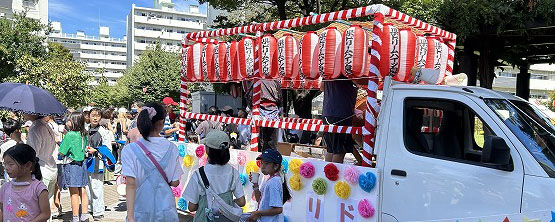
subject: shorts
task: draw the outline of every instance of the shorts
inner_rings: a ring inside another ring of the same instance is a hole
[[[328,153],[338,154],[351,153],[353,150],[353,142],[351,134],[341,133],[324,133],[323,137],[326,143]],[[324,123],[327,124],[332,124],[340,126],[352,126],[352,117],[347,118],[331,117],[323,117]]]

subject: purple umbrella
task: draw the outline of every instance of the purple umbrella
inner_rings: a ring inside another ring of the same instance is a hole
[[[66,112],[66,107],[61,104],[51,93],[35,86],[18,83],[2,83],[0,86],[0,109],[27,114],[40,115],[40,116],[53,115],[64,115]]]

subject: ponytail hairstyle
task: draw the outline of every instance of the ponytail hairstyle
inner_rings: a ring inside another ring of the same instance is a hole
[[[141,106],[141,111],[137,119],[137,126],[139,131],[144,139],[148,141],[148,136],[150,135],[151,131],[155,130],[154,127],[155,123],[161,120],[164,120],[166,116],[166,112],[163,106],[157,103],[149,103],[142,107]]]
[[[285,177],[284,169],[283,168],[283,164],[282,166],[280,162],[279,173],[279,174],[281,178],[283,194],[283,203],[284,203],[291,199],[291,193],[288,187],[286,178]]]
[[[80,112],[74,112],[70,113],[67,119],[71,122],[71,127],[68,127],[68,131],[75,131],[80,133],[83,137],[87,135],[84,125],[84,115]]]
[[[31,168],[31,172],[35,177],[38,180],[42,180],[42,176],[39,163],[38,162],[39,160],[34,149],[30,146],[26,144],[18,144],[10,148],[4,153],[3,157],[4,159],[7,155],[8,156],[15,160],[19,165],[23,165],[29,162],[33,163],[32,164]]]

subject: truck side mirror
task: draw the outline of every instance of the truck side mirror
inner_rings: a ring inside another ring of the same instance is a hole
[[[482,153],[481,162],[487,164],[494,165],[497,169],[506,170],[510,170],[511,166],[510,153],[510,149],[504,140],[500,137],[492,135],[488,135],[484,137],[484,147]]]

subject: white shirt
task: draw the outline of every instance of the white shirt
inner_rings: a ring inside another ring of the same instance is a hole
[[[55,134],[52,130],[50,126],[41,118],[34,121],[33,122],[29,129],[29,133],[27,135],[27,144],[31,146],[36,151],[40,166],[47,166],[51,168],[56,168],[56,162],[54,156],[54,152],[58,152],[54,149],[56,148]]]
[[[172,143],[168,140],[162,137],[149,137],[150,142],[141,137],[138,141],[141,141],[146,148],[151,152],[154,158],[158,161],[161,166],[166,165],[163,169],[170,181],[178,181],[183,173],[183,172],[179,158],[179,153],[176,145]],[[145,174],[143,167],[137,158],[134,151],[131,149],[138,149],[143,152],[136,144],[127,144],[123,149],[121,153],[122,167],[122,174],[125,176],[132,177],[137,180],[137,184],[141,184],[143,180],[145,180]],[[160,163],[164,155],[170,151],[170,161],[167,163]]]
[[[240,179],[239,172],[229,164],[224,165],[220,165],[206,164],[204,168],[207,178],[210,184],[210,189],[213,189],[215,193],[220,194],[229,191],[230,183],[232,179],[232,171],[233,173],[233,183],[231,189],[236,199],[240,198],[244,196],[244,191]],[[200,174],[198,177],[196,169],[191,177],[187,186],[183,193],[183,197],[188,201],[194,204],[198,204],[200,196],[205,194],[204,187],[200,185],[202,183],[202,179],[200,179]]]

